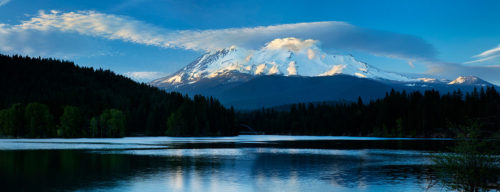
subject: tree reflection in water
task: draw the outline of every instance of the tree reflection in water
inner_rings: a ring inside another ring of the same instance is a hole
[[[121,191],[297,191],[356,191],[360,190],[371,191],[423,191],[435,174],[430,169],[429,153],[423,149],[449,145],[439,141],[430,141],[424,144],[420,141],[388,141],[304,141],[285,141],[287,142],[241,143],[225,143],[221,144],[211,143],[196,143],[176,144],[166,149],[123,149],[93,150],[14,150],[0,151],[0,183],[6,191],[100,190]],[[443,186],[435,186],[428,191],[441,191]],[[418,150],[410,150],[413,145]]]

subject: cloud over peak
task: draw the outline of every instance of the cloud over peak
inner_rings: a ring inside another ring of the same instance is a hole
[[[362,28],[343,22],[331,21],[285,24],[266,26],[206,30],[172,30],[150,24],[125,16],[106,14],[93,11],[79,11],[62,13],[57,11],[44,12],[40,11],[38,15],[27,20],[17,25],[0,25],[0,42],[9,34],[16,33],[23,33],[36,31],[49,32],[76,33],[76,34],[135,43],[166,48],[172,48],[201,51],[206,51],[225,48],[235,45],[241,47],[251,49],[259,49],[271,41],[267,46],[288,46],[293,49],[300,48],[294,38],[277,41],[272,40],[282,38],[292,37],[304,39],[306,44],[320,42],[323,49],[342,49],[354,51],[360,51],[382,56],[412,60],[433,60],[436,54],[434,47],[422,39],[416,36]],[[7,50],[5,46],[1,44],[0,50]]]
[[[266,44],[267,45],[263,48],[273,50],[286,48],[287,49],[298,52],[299,51],[312,46],[317,43],[317,41],[310,39],[302,40],[297,38],[291,37],[287,37],[289,38],[275,39]]]
[[[469,64],[476,63],[484,66],[474,66],[448,63],[437,60],[435,47],[423,39],[417,36],[386,31],[363,28],[345,22],[331,21],[297,23],[263,26],[201,30],[174,30],[142,21],[126,16],[109,14],[92,11],[82,11],[62,12],[54,11],[40,11],[38,14],[16,24],[8,24],[0,23],[0,51],[12,54],[26,54],[34,56],[40,56],[58,57],[69,59],[81,56],[91,56],[108,55],[114,52],[103,39],[158,47],[202,51],[210,51],[234,46],[250,49],[258,50],[262,48],[277,49],[286,48],[292,50],[306,50],[310,60],[322,56],[316,54],[313,47],[315,46],[327,51],[332,50],[357,51],[385,57],[404,59],[412,66],[413,62],[424,63],[429,69],[428,73],[450,77],[467,74],[476,75],[482,74],[481,77],[499,82],[498,77],[500,67],[497,62],[500,57],[500,45],[473,56],[471,61],[464,63]],[[135,79],[144,79],[153,78],[159,74],[153,72],[133,72],[125,74]],[[5,5],[10,0],[0,0],[0,6]],[[292,72],[296,64],[290,64],[290,69]]]

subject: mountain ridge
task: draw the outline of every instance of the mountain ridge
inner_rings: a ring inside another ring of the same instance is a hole
[[[470,90],[474,87],[494,86],[476,76],[461,76],[454,80],[446,80],[428,76],[412,77],[393,72],[381,70],[366,63],[358,60],[351,55],[340,55],[328,54],[320,49],[312,40],[303,40],[292,38],[271,40],[265,47],[258,50],[249,50],[233,46],[229,48],[208,52],[198,58],[172,75],[154,80],[149,84],[170,91],[175,91],[192,95],[198,94],[217,97],[227,106],[244,107],[265,107],[289,104],[289,102],[317,102],[322,100],[354,100],[360,97],[364,99],[374,99],[382,96],[391,89],[402,90],[421,90],[436,89],[445,92],[461,89]],[[381,88],[377,91],[365,85],[370,85]]]
[[[389,80],[408,81],[418,81],[418,79],[412,79],[397,73],[381,70],[366,63],[359,61],[351,55],[339,55],[327,54],[314,44],[306,45],[308,40],[303,41],[293,38],[285,38],[286,43],[281,42],[280,46],[276,45],[275,40],[270,42],[264,47],[259,50],[249,50],[242,48],[232,47],[206,53],[196,59],[192,62],[175,73],[166,77],[154,80],[150,84],[160,87],[174,86],[181,84],[189,84],[194,83],[203,78],[213,78],[224,74],[231,71],[255,75],[273,75],[296,76],[330,76],[338,74],[347,74],[363,78],[385,79]]]

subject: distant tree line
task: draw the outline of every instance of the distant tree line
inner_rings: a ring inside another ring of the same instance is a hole
[[[234,110],[223,107],[217,99],[198,96],[193,98],[177,93],[168,93],[143,83],[139,84],[130,79],[107,70],[76,66],[73,62],[51,59],[0,55],[0,136],[25,137],[119,137],[131,135],[161,135],[184,136],[199,136],[236,135],[238,130],[234,126]]]
[[[492,86],[464,94],[459,90],[452,93],[442,94],[434,90],[428,90],[423,93],[419,92],[406,93],[405,91],[399,92],[393,90],[383,98],[364,104],[360,97],[357,103],[329,104],[307,104],[301,103],[292,105],[288,111],[279,111],[272,109],[263,109],[251,112],[238,113],[238,122],[248,125],[259,131],[269,134],[330,135],[373,136],[406,137],[454,137],[457,133],[457,127],[472,121],[480,123],[482,134],[489,136],[500,136],[500,95]]]

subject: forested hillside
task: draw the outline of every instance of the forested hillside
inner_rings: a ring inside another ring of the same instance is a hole
[[[234,135],[238,132],[233,128],[234,112],[223,107],[216,99],[197,96],[192,99],[177,93],[167,93],[151,86],[137,83],[125,77],[106,70],[75,66],[73,62],[50,59],[0,55],[0,135],[18,137],[117,137],[140,134],[151,135],[193,136],[212,135]]]
[[[411,93],[392,91],[383,98],[364,103],[360,98],[357,103],[346,103],[330,104],[326,103],[306,104],[302,103],[291,105],[288,111],[269,109],[265,109],[237,114],[238,122],[245,123],[258,131],[276,134],[333,135],[368,136],[403,137],[454,137],[462,131],[461,127],[468,125],[474,125],[483,136],[490,137],[500,137],[500,94],[492,87],[476,89],[469,93],[464,93],[459,90],[451,93],[441,94],[437,91],[431,90],[422,92],[411,92]]]

